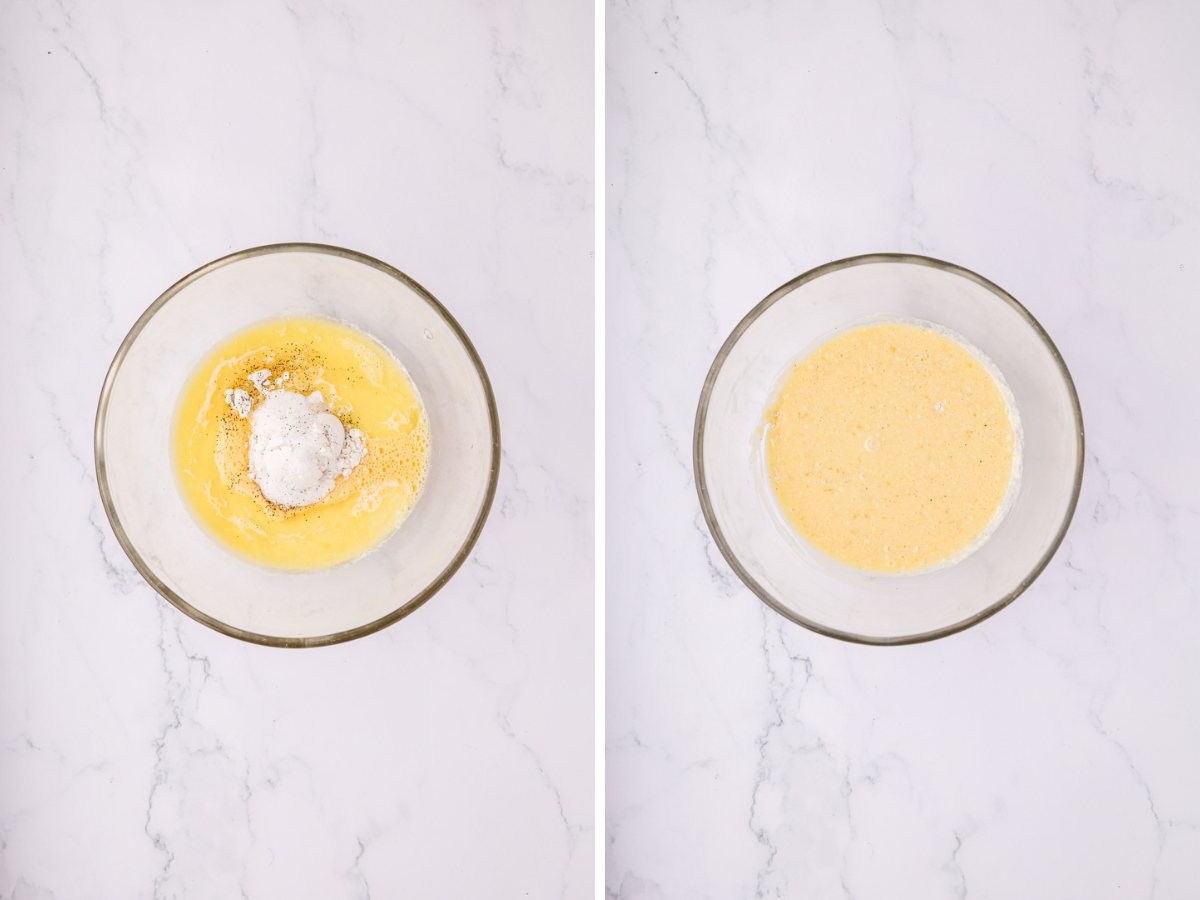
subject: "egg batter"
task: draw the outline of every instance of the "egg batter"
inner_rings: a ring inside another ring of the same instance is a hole
[[[1001,510],[1019,460],[1014,415],[997,380],[971,351],[945,334],[909,323],[887,322],[857,327],[836,335],[790,369],[764,417],[765,464],[773,493],[786,519],[805,540],[835,560],[866,571],[900,573],[935,567],[965,553],[987,532]]]
[[[228,338],[202,361],[183,390],[174,422],[173,454],[180,490],[193,513],[218,541],[253,562],[288,570],[319,569],[354,559],[376,546],[398,526],[415,504],[425,481],[430,452],[429,422],[417,390],[401,364],[377,341],[340,322],[315,318],[287,318],[260,323]],[[284,477],[301,480],[288,486]]]

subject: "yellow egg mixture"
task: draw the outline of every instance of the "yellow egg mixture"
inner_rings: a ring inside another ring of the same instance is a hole
[[[806,540],[832,558],[860,569],[878,572],[907,572],[938,565],[964,552],[984,533],[1003,503],[1014,469],[1014,428],[1005,398],[996,380],[971,352],[954,340],[932,330],[911,324],[881,323],[853,328],[830,339],[790,370],[764,420],[766,468],[775,497],[787,520]]]
[[[260,323],[228,338],[198,366],[182,393],[174,424],[173,451],[175,466],[182,495],[200,521],[222,543],[252,561],[277,568],[298,570],[323,568],[359,557],[387,537],[411,510],[424,484],[431,447],[427,416],[414,385],[399,362],[375,340],[342,323],[316,318],[287,318]],[[247,380],[251,372],[270,370],[273,384],[307,395],[318,390],[346,429],[359,428],[366,438],[366,456],[347,476],[338,476],[333,491],[309,506],[286,508],[269,502],[249,474],[250,418],[243,418],[225,402],[225,390],[242,388],[259,400],[258,390]]]

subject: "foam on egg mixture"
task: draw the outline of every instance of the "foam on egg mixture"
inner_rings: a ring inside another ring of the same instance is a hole
[[[983,360],[945,333],[915,323],[885,322],[851,328],[826,342],[787,371],[764,418],[764,452],[767,476],[775,499],[785,519],[805,541],[839,562],[870,572],[903,573],[938,567],[965,555],[987,536],[1002,516],[1019,468],[1019,425],[1003,384]]]

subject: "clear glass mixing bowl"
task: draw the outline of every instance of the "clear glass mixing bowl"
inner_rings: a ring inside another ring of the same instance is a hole
[[[436,299],[404,273],[361,253],[325,245],[290,243],[248,249],[206,264],[170,287],[142,314],[118,349],[103,386],[96,417],[95,448],[98,484],[107,516],[125,552],[146,580],[182,612],[225,634],[255,643],[291,647],[331,644],[367,635],[411,613],[442,587],[465,560],[481,530],[496,490],[500,456],[498,417],[490,384],[478,355],[461,327]],[[256,566],[218,544],[194,519],[178,490],[170,450],[171,423],[180,392],[201,358],[226,337],[257,321],[291,315],[335,318],[376,338],[400,360],[417,386],[429,416],[432,452],[426,486],[407,519],[378,548],[353,562],[314,572],[284,572]]]
[[[817,632],[847,640],[875,644],[911,643],[948,635],[983,620],[1018,597],[1043,570],[1063,539],[1076,505],[1082,477],[1084,438],[1081,410],[1069,372],[1049,336],[1026,309],[998,286],[959,266],[918,255],[873,254],[836,261],[807,272],[772,292],[739,323],[718,353],[703,386],[694,433],[694,467],[701,506],[712,535],[730,565],[751,590],[782,615]],[[1010,506],[991,535],[969,555],[945,567],[904,575],[866,573],[838,563],[809,547],[782,522],[761,466],[761,419],[785,370],[808,350],[841,330],[881,318],[925,321],[959,334],[996,365],[1011,391],[1023,432],[1020,479]]]

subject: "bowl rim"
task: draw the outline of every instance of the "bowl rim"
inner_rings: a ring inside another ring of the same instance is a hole
[[[835,260],[816,267],[788,281],[771,292],[745,315],[722,344],[706,376],[699,399],[693,434],[693,465],[696,487],[703,515],[712,536],[725,559],[744,584],[768,606],[787,619],[819,634],[853,643],[882,646],[916,644],[944,637],[962,631],[987,619],[1008,605],[1025,591],[1043,571],[1059,548],[1073,518],[1081,488],[1085,454],[1084,427],[1080,403],[1069,369],[1051,338],[1034,316],[1010,294],[988,279],[962,266],[932,257],[909,253],[884,252],[858,255]],[[917,634],[888,637],[861,634],[831,627],[796,613],[778,600],[750,574],[731,549],[718,521],[709,496],[704,460],[704,433],[712,390],[727,358],[741,337],[767,309],[798,288],[820,277],[848,268],[879,263],[894,263],[924,266],[962,277],[983,287],[1005,302],[1020,315],[1040,339],[1056,364],[1068,391],[1075,421],[1076,455],[1071,496],[1058,530],[1042,555],[1016,587],[979,611],[955,623]]]
[[[367,254],[333,245],[305,242],[283,242],[252,247],[231,253],[200,266],[171,285],[141,314],[120,344],[107,371],[97,405],[94,428],[94,452],[97,482],[104,510],[118,542],[143,579],[182,613],[218,632],[249,643],[273,647],[296,648],[327,646],[353,640],[380,631],[412,613],[439,591],[462,566],[477,540],[492,507],[497,488],[501,457],[499,418],[491,382],[475,347],[456,319],[426,288],[400,270]],[[331,255],[369,266],[401,282],[429,305],[438,314],[462,344],[478,375],[486,398],[491,434],[491,461],[485,497],[462,545],[441,572],[423,589],[387,615],[344,631],[308,637],[283,637],[254,632],[234,626],[201,611],[165,584],[154,572],[131,541],[120,520],[109,489],[105,449],[105,426],[112,387],[128,352],[154,315],[184,288],[217,269],[258,256],[293,252],[304,252]]]

